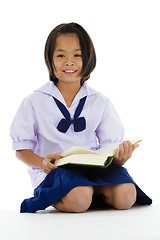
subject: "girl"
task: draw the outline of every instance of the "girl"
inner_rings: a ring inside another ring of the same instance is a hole
[[[133,146],[130,141],[123,141],[124,131],[121,121],[109,99],[103,96],[95,90],[87,86],[86,82],[89,78],[96,64],[96,56],[93,44],[87,32],[79,25],[75,23],[61,24],[51,31],[46,42],[45,51],[45,61],[49,71],[50,81],[23,100],[11,126],[11,135],[13,142],[13,149],[16,150],[16,156],[29,166],[29,171],[34,189],[34,197],[23,201],[21,205],[21,212],[34,212],[45,208],[51,205],[61,212],[84,212],[98,199],[98,205],[109,205],[117,209],[128,209],[135,204],[151,204],[152,200],[140,189],[122,165],[129,159],[138,145]],[[113,163],[107,168],[86,169],[88,170],[58,168],[54,165],[54,161],[61,158],[61,153],[75,145],[91,149],[96,150],[108,144],[120,142]]]

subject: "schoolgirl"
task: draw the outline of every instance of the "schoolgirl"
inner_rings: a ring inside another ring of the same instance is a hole
[[[79,24],[73,23],[62,24],[53,29],[49,35],[45,47],[45,61],[49,71],[50,81],[24,99],[18,110],[11,126],[11,135],[13,142],[13,149],[16,150],[16,156],[21,160],[28,165],[28,168],[34,190],[34,197],[29,199],[25,199],[21,205],[21,212],[35,212],[46,208],[51,205],[61,212],[84,212],[94,204],[96,198],[99,206],[102,204],[105,206],[109,205],[117,209],[129,209],[135,204],[151,204],[152,200],[140,189],[129,174],[126,168],[122,167],[132,154],[138,145],[133,146],[130,141],[124,141],[124,128],[118,115],[110,100],[97,91],[88,86],[86,82],[89,78],[96,64],[96,56],[94,47],[91,39],[86,31]],[[110,143],[119,143],[119,148],[117,149],[113,163],[107,168],[100,168],[83,170],[78,168],[74,169],[55,167],[54,161],[61,158],[61,153],[65,151],[74,145],[96,150]]]

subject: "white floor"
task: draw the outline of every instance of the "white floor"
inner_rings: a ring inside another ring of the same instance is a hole
[[[150,206],[137,206],[127,210],[120,211],[112,209],[104,210],[90,210],[85,213],[79,214],[75,214],[61,213],[52,208],[51,207],[44,211],[40,211],[36,213],[28,214],[29,213],[21,214],[16,210],[0,210],[0,239],[3,240],[39,240],[43,239],[51,240],[49,239],[60,240],[81,240],[85,239],[90,240],[99,240],[103,239],[110,240],[160,240],[160,203],[158,204],[154,204]]]

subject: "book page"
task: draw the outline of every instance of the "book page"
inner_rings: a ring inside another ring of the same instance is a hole
[[[115,154],[116,150],[119,146],[120,143],[117,143],[113,144],[109,144],[106,146],[96,151],[97,153],[104,154],[106,156],[113,156]],[[131,141],[130,141],[133,145],[138,143],[142,140],[133,140]]]
[[[73,147],[68,150],[62,154],[62,157],[66,157],[71,155],[82,154],[88,154],[101,155],[105,155],[106,157],[111,156],[113,156],[120,143],[115,143],[113,144],[109,144],[106,146],[96,151],[93,151],[89,149],[76,146]],[[132,143],[133,144],[140,142],[142,140],[136,141],[138,140],[135,140],[131,141]]]
[[[71,155],[82,154],[91,154],[98,155],[96,154],[101,155],[101,154],[96,151],[92,151],[92,150],[76,146],[75,146],[71,148],[62,154],[61,153],[62,157],[66,157]]]
[[[114,154],[120,143],[115,143],[117,144],[109,144],[106,146],[96,151],[96,152],[107,156],[111,156],[114,155]]]

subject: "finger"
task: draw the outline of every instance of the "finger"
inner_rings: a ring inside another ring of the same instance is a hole
[[[125,141],[122,143],[123,147],[123,154],[129,153],[128,152],[128,145],[126,141]]]
[[[55,168],[56,167],[52,162],[51,164],[51,159],[45,158],[45,160],[43,162],[44,168],[51,170]]]
[[[51,171],[52,170],[50,170],[45,167],[44,167],[43,171],[47,174]]]
[[[60,152],[56,153],[52,154],[52,153],[46,155],[46,158],[53,159],[55,159],[59,157],[62,157]]]
[[[123,158],[124,152],[124,142],[120,144],[119,147],[119,158],[118,156],[119,159]]]
[[[44,169],[44,171],[43,169],[44,173],[48,174],[50,172],[48,170]]]
[[[125,154],[129,155],[132,154],[133,150],[133,147],[131,142],[130,141],[126,141],[124,142]]]
[[[43,171],[47,174],[51,172],[52,170],[56,168],[56,167],[52,169],[47,169],[46,167]]]
[[[134,146],[133,144],[133,151],[140,146],[139,144],[135,144]]]
[[[55,159],[58,160],[62,158],[63,158],[61,154],[62,153],[56,153],[55,155]]]
[[[127,141],[129,148],[129,152],[132,154],[134,150],[140,146],[141,145],[137,144],[133,145],[130,141]]]
[[[117,160],[119,156],[119,148],[117,148],[114,155],[114,156]]]
[[[47,167],[49,166],[44,167],[43,171],[47,174],[52,170],[58,168],[56,166],[52,164],[52,167]]]
[[[129,149],[129,151],[132,151],[132,153],[134,148],[133,145],[130,141],[126,141],[128,145]]]
[[[126,141],[123,143],[124,149],[124,155],[127,157],[132,155],[133,150],[133,146],[131,142],[130,141]]]
[[[48,162],[46,166],[49,170],[55,169],[56,167],[53,163],[49,162]]]

